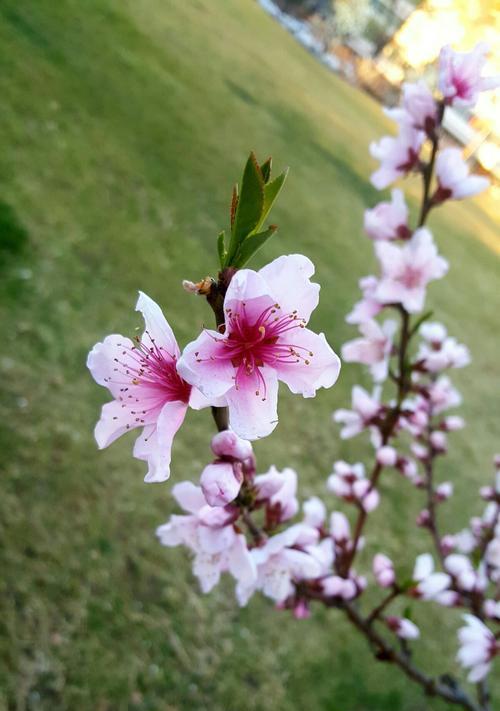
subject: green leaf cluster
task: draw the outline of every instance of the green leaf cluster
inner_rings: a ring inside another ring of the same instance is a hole
[[[264,228],[264,223],[285,182],[288,172],[288,168],[271,181],[271,174],[272,162],[270,157],[260,166],[253,151],[247,161],[243,174],[240,187],[236,184],[233,189],[230,213],[231,232],[228,245],[224,231],[219,234],[217,244],[221,269],[229,267],[242,268],[249,260],[267,241],[277,230],[277,225],[270,225]]]

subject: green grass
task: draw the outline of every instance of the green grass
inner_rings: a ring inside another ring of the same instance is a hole
[[[200,596],[185,551],[161,549],[153,531],[174,509],[168,485],[143,485],[144,464],[131,459],[131,437],[97,453],[91,432],[106,394],[94,385],[84,365],[89,346],[109,332],[129,333],[140,322],[133,310],[138,288],[160,301],[183,344],[211,317],[203,301],[183,293],[179,280],[216,272],[215,234],[226,225],[230,191],[251,148],[262,158],[272,152],[276,168],[292,166],[288,184],[273,215],[281,230],[254,263],[255,267],[284,252],[303,252],[315,260],[323,297],[312,323],[337,348],[353,331],[342,320],[356,296],[357,279],[370,271],[373,256],[361,229],[363,208],[379,197],[366,180],[373,168],[366,145],[387,128],[378,105],[332,76],[250,0],[3,0],[0,10],[1,94],[0,183],[2,359],[0,519],[1,532],[0,709],[87,710],[156,709],[386,711],[443,710],[447,705],[426,699],[391,668],[373,662],[363,641],[355,637],[338,613],[316,610],[310,623],[297,622],[257,596],[244,611],[237,608],[229,580],[209,597]],[[457,492],[444,517],[457,530],[477,508],[470,491],[488,476],[490,458],[498,441],[498,258],[483,242],[495,243],[495,225],[478,203],[446,205],[432,222],[441,250],[452,262],[450,277],[430,289],[430,304],[447,325],[470,345],[475,362],[455,378],[465,396],[466,436],[454,435],[452,452],[441,467],[442,477],[454,480]],[[322,491],[334,457],[355,458],[360,442],[341,442],[329,418],[332,409],[347,404],[351,385],[361,377],[357,367],[345,366],[338,386],[308,402],[282,392],[280,424],[274,435],[256,446],[260,467],[292,465],[299,471],[303,496]],[[364,560],[379,547],[404,560],[428,548],[428,542],[409,524],[419,507],[402,480],[388,475],[383,487],[390,495],[372,518],[372,541]],[[174,446],[172,482],[196,477],[209,456],[210,417],[192,412]],[[431,669],[454,671],[454,629],[431,604],[419,609],[427,635],[417,645],[417,657]]]

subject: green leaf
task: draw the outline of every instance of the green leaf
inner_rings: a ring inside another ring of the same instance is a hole
[[[264,202],[260,220],[256,229],[260,229],[278,196],[284,184],[288,174],[288,167],[281,174],[272,181],[264,185]]]
[[[268,183],[270,179],[272,166],[272,158],[270,157],[263,163],[262,163],[260,167],[264,180],[265,183]]]
[[[272,224],[269,228],[262,232],[250,235],[241,245],[233,261],[232,265],[238,268],[242,268],[249,260],[267,241],[277,230],[277,226]]]
[[[225,266],[232,266],[232,261],[238,250],[240,243],[260,225],[264,202],[264,179],[254,153],[252,151],[246,164],[243,176],[232,229],[232,234]]]
[[[217,247],[220,264],[223,269],[226,256],[225,241],[225,232],[223,231],[218,235],[217,242]]]

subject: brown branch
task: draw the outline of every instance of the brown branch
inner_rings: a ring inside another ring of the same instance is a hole
[[[427,675],[414,665],[409,656],[396,650],[376,631],[371,623],[361,615],[355,605],[345,602],[342,606],[349,620],[368,640],[378,659],[394,664],[400,668],[407,677],[421,686],[427,695],[439,697],[468,711],[490,711],[488,706],[477,706],[463,690],[455,684],[447,684],[440,680]]]

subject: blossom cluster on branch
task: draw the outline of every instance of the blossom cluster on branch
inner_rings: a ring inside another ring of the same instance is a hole
[[[104,406],[95,433],[99,447],[105,447],[131,428],[142,430],[134,445],[134,456],[149,463],[145,481],[163,481],[169,477],[172,442],[189,408],[211,407],[218,431],[210,443],[214,457],[200,473],[199,485],[186,481],[174,484],[172,495],[184,513],[172,515],[156,532],[164,546],[184,546],[192,553],[193,571],[204,593],[213,589],[224,572],[235,578],[237,602],[244,606],[257,590],[300,620],[309,617],[313,604],[336,608],[366,637],[377,659],[390,662],[429,693],[471,711],[486,711],[491,707],[486,680],[494,657],[500,653],[500,457],[495,459],[496,481],[479,492],[487,508],[459,532],[443,532],[438,510],[453,496],[453,482],[435,480],[438,460],[448,452],[448,436],[466,425],[453,411],[462,401],[450,378],[451,370],[469,365],[470,352],[424,309],[429,284],[444,277],[450,266],[437,247],[426,221],[430,213],[445,202],[473,196],[488,187],[487,178],[471,174],[458,148],[441,148],[443,116],[447,106],[473,106],[480,92],[498,85],[498,80],[483,78],[486,48],[479,44],[470,54],[459,54],[447,47],[441,52],[436,93],[423,82],[403,85],[401,106],[386,112],[396,122],[398,133],[370,145],[370,154],[381,162],[370,181],[380,190],[412,172],[422,176],[422,197],[418,219],[413,225],[403,192],[394,188],[390,199],[365,211],[364,228],[373,243],[379,270],[359,281],[361,296],[345,319],[359,329],[359,336],[342,345],[342,361],[366,366],[375,386],[371,392],[355,384],[350,407],[332,413],[342,439],[368,434],[373,450],[370,462],[336,460],[325,482],[325,496],[310,498],[301,505],[297,497],[298,475],[292,468],[258,473],[252,441],[270,435],[278,423],[278,387],[280,380],[293,393],[311,399],[319,388],[331,388],[339,376],[340,360],[323,335],[309,330],[308,321],[319,300],[319,285],[311,281],[315,268],[307,257],[294,254],[280,257],[258,271],[242,267],[277,229],[263,224],[283,185],[287,172],[272,180],[270,159],[260,165],[251,154],[240,187],[232,192],[230,241],[221,233],[217,242],[221,269],[217,278],[184,283],[185,290],[205,297],[215,315],[215,329],[205,329],[181,351],[160,307],[141,292],[136,306],[145,319],[145,333],[133,339],[111,334],[91,350],[87,364],[96,381],[108,389],[114,399]],[[380,504],[382,477],[398,476],[424,500],[415,524],[427,534],[434,551],[418,555],[410,579],[382,549],[374,556],[371,571],[363,568],[358,555],[368,534],[368,519]],[[477,702],[448,675],[429,676],[414,665],[410,643],[420,636],[417,612],[398,614],[400,600],[429,602],[463,610],[464,626],[458,630],[458,662],[468,670],[468,680],[477,683]],[[370,584],[381,597],[374,607],[364,592]]]

